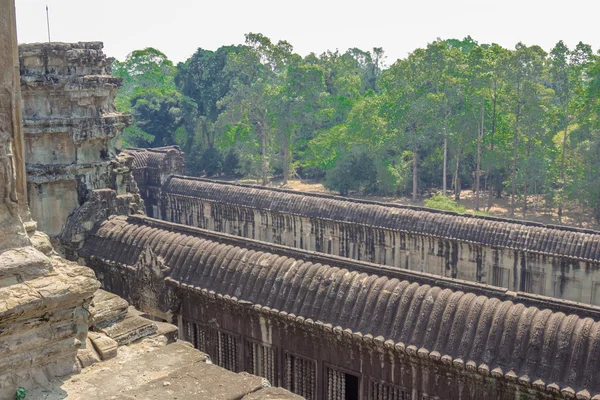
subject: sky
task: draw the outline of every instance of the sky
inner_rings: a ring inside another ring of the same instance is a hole
[[[294,2],[283,0],[218,0],[208,1],[186,0],[16,0],[18,38],[20,43],[48,41],[45,6],[49,6],[51,41],[73,42],[82,41],[103,41],[105,54],[122,60],[133,50],[154,47],[163,52],[175,63],[187,60],[199,47],[214,50],[223,45],[243,44],[245,32],[261,33],[274,40],[286,40],[294,46],[294,50],[303,56],[312,52],[319,54],[327,50],[345,50],[354,46],[365,50],[382,46],[387,56],[386,64],[391,65],[396,59],[406,57],[410,52],[440,38],[462,38],[468,35],[480,43],[496,43],[511,49],[519,42],[529,45],[537,44],[548,51],[561,39],[571,48],[581,41],[591,45],[596,52],[600,47],[600,0],[498,0],[493,2],[485,0],[370,0],[358,2],[353,0],[305,0]]]

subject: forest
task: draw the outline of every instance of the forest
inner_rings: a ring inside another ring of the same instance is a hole
[[[325,187],[346,197],[350,192],[377,195],[410,196],[413,200],[434,195],[434,199],[459,198],[463,188],[473,189],[476,211],[486,212],[495,198],[504,197],[509,200],[509,216],[527,217],[538,198],[556,210],[559,223],[566,207],[580,207],[600,225],[600,53],[581,42],[571,49],[560,40],[548,53],[539,46],[519,43],[511,50],[495,44],[480,44],[472,38],[437,40],[386,66],[384,49],[333,51],[301,57],[287,41],[274,42],[262,34],[248,33],[244,45],[223,46],[214,51],[200,48],[186,61],[175,65],[161,52],[153,47],[131,52],[124,61],[114,60],[113,74],[124,79],[116,100],[118,111],[132,113],[132,124],[124,133],[125,147],[157,147],[176,144],[186,153],[186,174],[234,179],[251,178],[264,186],[276,177],[284,184],[295,178],[321,181]]]

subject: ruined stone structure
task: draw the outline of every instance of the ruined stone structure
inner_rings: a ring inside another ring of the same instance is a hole
[[[102,43],[96,42],[70,44],[61,43],[48,43],[26,44],[19,46],[19,52],[25,136],[25,157],[27,165],[27,178],[30,208],[42,231],[61,240],[61,246],[65,246],[64,252],[68,255],[81,244],[87,231],[98,221],[112,214],[123,214],[134,213],[141,207],[138,190],[131,174],[133,158],[126,155],[118,155],[122,131],[129,123],[130,116],[116,112],[114,100],[122,79],[111,76],[111,63],[102,52]]]
[[[105,288],[136,302],[147,312],[160,317],[177,317],[185,338],[210,355],[215,363],[233,371],[246,371],[266,377],[272,382],[310,399],[560,399],[565,398],[600,399],[600,308],[488,286],[266,243],[147,218],[133,216],[112,218],[102,223],[86,243],[79,255],[96,271]]]
[[[27,194],[23,156],[23,140],[19,88],[19,74],[14,2],[10,0],[0,0],[0,97],[0,398],[14,398],[16,387],[44,383],[51,377],[65,374],[77,369],[76,353],[85,341],[88,328],[88,310],[93,294],[100,285],[90,269],[73,264],[54,256],[48,243],[40,233],[32,233],[32,239],[28,236],[23,220],[29,222],[29,212],[26,205]],[[29,227],[35,229],[35,223],[29,223]]]
[[[13,398],[16,386],[46,385],[50,378],[107,361],[78,391],[76,379],[58,385],[79,393],[71,398],[162,399],[166,397],[232,399],[297,399],[285,391],[265,389],[267,382],[252,376],[224,373],[181,342],[148,353],[143,347],[135,358],[116,361],[119,346],[147,337],[175,342],[178,331],[167,322],[177,322],[183,337],[227,370],[249,372],[309,399],[363,400],[486,399],[600,399],[600,307],[536,295],[543,294],[594,303],[600,302],[598,270],[600,262],[600,233],[493,218],[472,217],[417,208],[229,184],[179,176],[184,162],[179,148],[132,149],[119,153],[118,139],[129,118],[115,112],[113,101],[120,81],[112,77],[100,43],[22,45],[19,53],[26,136],[24,141],[20,123],[19,72],[12,0],[0,0],[0,31],[0,197],[0,398]],[[26,202],[28,190],[33,214],[78,265],[59,258],[31,220]],[[135,215],[143,206],[140,197],[147,199],[147,213],[176,223]],[[102,291],[91,270],[80,265],[92,266],[106,291]],[[25,186],[25,157],[29,175]],[[217,385],[207,387],[206,378]]]
[[[132,166],[133,174],[146,208],[146,215],[156,218],[161,218],[160,209],[160,199],[162,191],[162,187],[171,175],[181,174],[184,167],[184,155],[178,146],[167,146],[165,147],[144,149],[140,148],[129,148],[124,150],[124,153],[131,155],[134,159]]]
[[[95,68],[104,65],[99,44],[58,44],[23,46],[21,65],[26,66],[24,82],[29,134],[25,151],[21,114],[19,63],[13,0],[0,0],[0,400],[20,398],[35,399],[124,399],[206,398],[255,400],[269,398],[299,400],[288,392],[272,389],[264,379],[255,376],[233,374],[212,365],[206,355],[177,340],[177,328],[173,325],[150,320],[117,296],[98,289],[100,285],[91,269],[62,259],[54,251],[46,234],[36,231],[27,204],[25,153],[37,162],[28,166],[31,172],[30,188],[38,191],[30,199],[42,219],[42,224],[63,239],[70,238],[78,244],[95,222],[115,212],[125,214],[134,211],[139,202],[135,194],[136,187],[130,173],[133,157],[125,156],[108,159],[113,145],[109,143],[122,129],[123,116],[103,114],[95,117],[95,106],[110,107],[112,100],[104,103],[98,99],[106,98],[109,78],[89,76],[99,73]],[[125,357],[117,358],[119,346],[136,342],[125,350]],[[87,369],[82,380],[71,375],[83,368]],[[102,360],[102,368],[93,369]]]
[[[531,222],[459,214],[422,208],[350,199],[326,195],[227,183],[183,176],[173,176],[162,186],[161,215],[165,220],[279,244],[449,277],[499,286],[520,291],[600,305],[600,232]]]

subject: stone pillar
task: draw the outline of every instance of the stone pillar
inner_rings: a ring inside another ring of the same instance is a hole
[[[13,0],[0,0],[0,53],[0,250],[28,245],[29,243],[20,215],[27,214],[22,211],[27,209],[27,202],[24,168],[20,96],[19,70],[14,3]]]
[[[15,166],[16,189],[18,198],[20,216],[25,225],[26,230],[29,232],[35,231],[37,224],[32,220],[27,201],[27,188],[24,149],[24,139],[22,123],[22,110],[19,67],[18,46],[12,45],[11,59],[13,66],[12,104],[13,104],[13,140],[12,144],[13,150],[13,162]],[[9,13],[13,19],[11,31],[12,40],[14,44],[18,43],[16,31],[16,23],[14,2],[7,1],[12,4],[12,8]]]

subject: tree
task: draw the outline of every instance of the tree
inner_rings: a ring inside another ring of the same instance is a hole
[[[253,138],[259,141],[261,164],[260,173],[262,185],[267,185],[269,166],[269,150],[274,121],[272,116],[273,112],[274,95],[278,84],[278,76],[285,63],[290,45],[286,42],[281,42],[275,45],[267,38],[260,34],[250,34],[246,35],[247,46],[240,51],[229,55],[227,71],[231,70],[238,71],[237,77],[230,82],[231,86],[227,95],[220,100],[218,104],[224,110],[219,119],[219,126],[232,132],[245,133],[245,139]]]
[[[210,148],[215,146],[217,132],[214,125],[222,111],[219,103],[231,90],[232,82],[244,79],[242,72],[231,68],[227,68],[227,62],[230,55],[246,51],[245,46],[223,46],[215,51],[207,50],[200,48],[186,61],[178,64],[175,82],[181,93],[193,99],[197,107],[196,116],[198,129],[204,145]],[[192,150],[184,148],[184,151]]]
[[[575,103],[573,99],[582,83],[582,76],[583,70],[592,53],[590,46],[584,44],[580,42],[573,51],[570,51],[563,41],[559,41],[551,51],[550,57],[552,85],[556,93],[556,103],[563,120],[563,131],[561,151],[558,206],[558,212],[559,222],[562,222],[563,205],[566,196],[565,189],[565,160],[567,149],[569,130],[569,126],[573,112],[573,107]]]
[[[115,60],[113,64],[113,74],[123,79],[123,84],[119,91],[115,101],[118,110],[127,113],[133,113],[133,124],[124,130],[123,139],[126,145],[141,147],[152,146],[163,141],[161,137],[155,141],[155,135],[145,130],[142,126],[149,127],[148,123],[140,123],[141,112],[133,109],[133,101],[137,102],[143,98],[147,101],[154,103],[153,107],[157,107],[157,102],[166,101],[176,93],[174,78],[176,70],[172,63],[165,54],[154,48],[149,47],[141,50],[136,50],[130,53],[123,62]],[[175,132],[171,132],[165,135],[173,135]]]
[[[138,91],[131,99],[132,111],[138,127],[152,136],[151,147],[157,147],[161,146],[172,145],[176,143],[174,135],[183,122],[180,104],[182,97],[177,91],[169,91],[164,93],[157,89],[147,89],[142,91]]]
[[[355,148],[348,152],[344,152],[337,161],[335,166],[330,170],[324,183],[327,188],[335,190],[339,192],[341,196],[347,196],[350,190],[356,190],[367,187],[376,179],[376,169],[373,161],[363,149]]]
[[[176,69],[173,64],[163,52],[151,47],[140,50],[136,50],[130,53],[123,62],[115,60],[113,64],[113,74],[123,79],[123,85],[120,90],[119,97],[123,99],[130,98],[137,90],[154,88],[166,91],[175,89],[174,80]],[[127,106],[129,104],[120,103]]]
[[[292,176],[325,178],[325,185],[344,194],[356,191],[411,195],[415,202],[422,193],[453,190],[457,201],[464,187],[473,189],[476,210],[483,207],[482,198],[488,192],[488,210],[494,198],[510,194],[511,216],[522,203],[523,216],[530,214],[532,193],[536,210],[540,196],[558,207],[560,221],[566,205],[586,208],[600,222],[599,131],[600,65],[590,47],[580,42],[572,51],[560,41],[548,55],[538,46],[517,45],[512,51],[495,44],[480,44],[472,38],[436,40],[386,68],[383,49],[335,51],[299,56],[288,41],[275,42],[260,33],[248,33],[245,46],[224,46],[214,51],[200,49],[176,69],[163,53],[151,48],[132,52],[124,62],[115,61],[115,73],[125,80],[116,100],[121,111],[132,112],[134,123],[123,136],[129,145],[154,146],[178,143],[186,153],[186,166],[191,174],[252,176],[266,186],[270,174],[281,174],[285,184]]]

